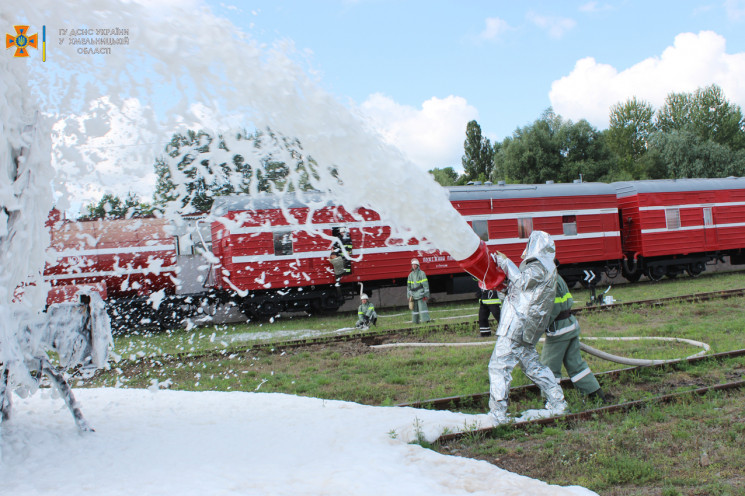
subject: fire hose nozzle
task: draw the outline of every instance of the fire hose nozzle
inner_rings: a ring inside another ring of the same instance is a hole
[[[500,268],[489,252],[485,242],[481,240],[479,246],[475,252],[465,259],[458,261],[460,267],[479,280],[479,286],[483,289],[493,289],[502,290],[505,286],[504,282],[506,275]]]

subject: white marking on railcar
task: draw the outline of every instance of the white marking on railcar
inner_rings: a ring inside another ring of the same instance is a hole
[[[57,274],[45,276],[45,280],[50,281],[56,280],[77,279],[96,277],[111,277],[109,276],[124,277],[134,274],[149,274],[160,275],[173,272],[174,274],[177,269],[161,268],[157,273],[148,268],[138,269],[128,269],[124,268],[124,270],[88,272],[80,272],[69,274]]]
[[[175,245],[140,246],[113,248],[77,249],[71,249],[60,251],[56,251],[52,250],[57,259],[74,256],[88,256],[136,253],[163,251],[175,251]]]
[[[641,230],[642,234],[667,233],[681,231],[707,230],[716,229],[739,227],[745,227],[745,223],[728,223],[726,224],[716,224],[704,226],[705,225],[686,226],[682,226],[678,228],[674,229],[663,228],[645,229]]]
[[[297,252],[291,255],[278,255],[268,254],[258,255],[236,256],[232,257],[232,264],[242,264],[283,261],[291,261],[305,259],[325,258],[329,255],[329,250],[317,250],[305,252]],[[365,248],[353,248],[353,257],[375,254],[382,254],[404,252],[418,251],[427,252],[432,251],[433,247],[420,244],[413,245],[388,246]],[[552,239],[561,241],[570,240],[615,237],[620,238],[620,233],[615,231],[605,232],[583,233],[571,236],[565,235],[551,235]],[[486,244],[491,245],[501,246],[509,244],[525,244],[526,238],[506,238],[489,240]]]
[[[646,211],[663,210],[673,208],[687,209],[692,208],[724,207],[739,206],[745,206],[745,202],[719,202],[715,203],[688,204],[678,205],[649,206],[642,207],[638,207],[640,211]]]
[[[330,230],[335,227],[346,227],[359,229],[381,227],[390,227],[390,225],[379,220],[375,221],[365,221],[343,222],[310,224],[304,223],[281,225],[269,225],[234,227],[228,229],[229,235],[254,234],[289,230],[304,231],[317,231]],[[483,220],[497,220],[514,219],[518,217],[530,217],[534,218],[557,217],[569,215],[579,216],[617,214],[619,208],[612,208],[569,210],[531,211],[502,213],[498,214],[494,213],[462,216],[466,221]]]

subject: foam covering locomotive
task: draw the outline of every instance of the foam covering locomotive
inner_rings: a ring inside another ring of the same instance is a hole
[[[119,327],[151,323],[171,325],[221,304],[236,305],[248,318],[266,318],[285,311],[331,312],[339,308],[345,300],[364,290],[405,285],[412,258],[418,258],[433,292],[473,292],[476,283],[447,252],[437,251],[423,239],[403,239],[373,210],[362,208],[350,212],[325,200],[317,191],[280,195],[216,197],[211,212],[180,219],[178,225],[163,218],[72,221],[50,216],[51,257],[44,274],[52,286],[48,302],[62,301],[80,286],[92,287],[108,302],[114,321]],[[527,185],[472,185],[447,188],[450,201],[492,253],[499,250],[518,263],[528,237],[533,230],[547,231],[555,241],[560,272],[569,284],[599,282],[601,274],[636,281],[643,275],[654,281],[684,273],[695,276],[727,257],[732,264],[745,264],[745,178],[728,178]],[[328,257],[333,250],[345,258],[347,270],[338,287]]]

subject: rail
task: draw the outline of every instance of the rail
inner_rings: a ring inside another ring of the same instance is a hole
[[[606,415],[611,413],[624,412],[651,404],[672,402],[682,397],[693,395],[703,395],[709,392],[743,388],[745,384],[745,380],[742,380],[680,392],[657,396],[651,398],[636,400],[579,412],[518,422],[502,424],[514,428],[522,429],[538,425],[551,425],[561,422],[573,422],[593,419],[600,415]],[[477,429],[459,433],[444,434],[434,442],[441,444],[469,436],[482,435],[489,437],[495,433],[495,427]]]

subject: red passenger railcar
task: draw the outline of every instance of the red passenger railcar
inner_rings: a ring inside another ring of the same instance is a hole
[[[705,270],[707,263],[716,263],[728,255],[733,264],[745,263],[745,178],[726,178],[722,179],[690,179],[635,181],[614,183],[618,197],[625,259],[624,276],[628,279],[634,281],[644,274],[653,280],[658,280],[665,276],[674,277],[684,271],[694,276]]]
[[[566,184],[478,186],[450,188],[450,199],[452,203],[493,251],[500,250],[518,264],[528,236],[534,230],[541,230],[550,234],[556,245],[556,256],[561,261],[560,271],[570,284],[587,278],[585,271],[594,271],[598,279],[602,272],[616,272],[622,257],[615,190],[611,185],[600,183],[573,183]]]
[[[212,251],[220,263],[214,267],[213,284],[222,291],[235,291],[240,297],[240,307],[248,314],[266,316],[285,309],[333,310],[339,307],[346,296],[360,291],[359,284],[364,284],[366,289],[405,284],[412,256],[418,258],[433,291],[452,291],[476,289],[473,281],[446,252],[434,250],[422,240],[410,239],[406,241],[392,238],[392,230],[373,210],[361,209],[350,213],[340,207],[324,203],[317,193],[299,193],[294,195],[253,197],[237,196],[216,198],[212,211]],[[533,230],[545,230],[555,240],[563,274],[572,282],[586,277],[586,270],[602,271],[617,268],[622,255],[615,190],[611,185],[596,183],[571,184],[470,186],[448,188],[450,200],[492,251],[500,250],[518,263],[528,237]],[[351,273],[343,277],[341,292],[333,286],[334,278],[328,258],[335,242],[350,246]],[[349,234],[348,244],[342,239],[344,230]]]

